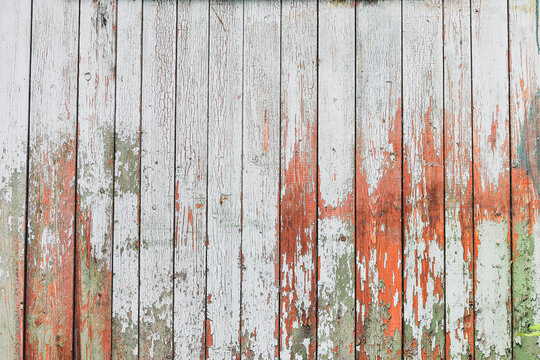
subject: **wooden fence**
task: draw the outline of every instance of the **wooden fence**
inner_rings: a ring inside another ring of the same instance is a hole
[[[539,0],[260,1],[1,0],[0,9],[0,357],[4,359],[465,359],[539,359],[539,340],[516,336],[540,320],[540,147],[540,79]]]

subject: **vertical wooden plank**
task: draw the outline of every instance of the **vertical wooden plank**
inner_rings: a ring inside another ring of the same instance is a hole
[[[354,205],[355,147],[355,59],[355,12],[354,1],[337,2],[326,0],[319,1],[318,18],[319,75],[318,156],[318,296],[317,358],[322,359],[355,359],[355,289],[354,282],[355,256]]]
[[[0,5],[0,45],[0,103],[1,110],[0,122],[7,131],[0,131],[0,352],[5,359],[22,359],[23,351],[24,292],[25,250],[25,232],[27,159],[29,74],[30,65],[31,1],[3,1]]]
[[[444,197],[443,142],[443,73],[442,0],[435,0],[420,2],[413,0],[403,0],[403,9],[403,156],[404,240],[404,353],[407,358],[439,358],[444,356],[444,313]]]
[[[540,274],[537,267],[540,262],[540,176],[540,164],[538,160],[540,112],[540,43],[538,35],[539,27],[539,1],[510,0],[509,4],[510,54],[510,75],[512,180],[513,250],[513,304],[514,354],[515,358],[526,359],[538,358],[540,352],[538,338],[521,338],[516,335],[528,331],[529,326],[540,322]]]
[[[135,1],[118,1],[117,6],[117,39],[116,114],[115,135],[114,232],[112,315],[112,359],[138,359],[139,261],[139,221],[140,199],[140,142],[141,108],[141,56],[142,0]]]
[[[282,147],[281,160],[280,219],[281,223],[280,262],[281,291],[280,308],[280,340],[281,358],[310,359],[315,357],[316,341],[316,263],[317,169],[317,3],[309,0],[284,0],[282,4],[281,97],[281,141]]]
[[[357,173],[356,177],[357,245],[357,329],[356,340],[359,359],[401,359],[402,321],[402,237],[401,208],[401,133],[402,129],[401,102],[401,0],[380,2],[357,2],[357,9],[357,114]]]
[[[175,109],[176,34],[176,2],[167,0],[143,3],[144,23],[143,27],[142,74],[142,125],[141,148],[141,205],[140,294],[139,357],[145,359],[172,357],[173,347],[173,278],[174,236],[173,231],[174,199]]]
[[[446,302],[446,358],[457,359],[468,359],[469,354],[474,356],[474,338],[473,253],[472,172],[471,74],[470,31],[470,1],[464,0],[444,1],[444,54],[445,128],[445,247],[446,257],[445,280]]]
[[[210,50],[209,98],[208,197],[207,304],[206,345],[209,359],[229,359],[240,358],[240,307],[241,285],[241,235],[242,148],[242,58],[243,36],[243,2],[236,0],[224,1],[210,1]]]
[[[75,357],[79,359],[109,359],[111,355],[111,309],[112,287],[112,246],[114,147],[115,75],[115,57],[116,5],[114,0],[101,0],[94,2],[81,2],[79,40],[78,138],[77,169],[76,257],[75,330]]]
[[[76,124],[78,33],[79,3],[72,1],[56,1],[52,2],[34,2],[33,7],[32,57],[31,81],[30,132],[30,160],[28,227],[27,282],[26,355],[32,359],[70,359],[72,355],[74,239],[76,152]]]
[[[207,135],[208,111],[208,49],[209,1],[179,1],[178,7],[177,85],[176,168],[176,207],[175,277],[174,349],[176,359],[204,359],[205,334],[206,250]]]
[[[474,212],[475,282],[475,335],[475,357],[479,359],[486,358],[509,358],[511,354],[511,306],[509,213],[510,207],[509,134],[508,66],[507,7],[505,1],[486,1],[472,0],[472,39],[473,113]]]
[[[242,313],[241,333],[242,358],[251,359],[270,359],[278,357],[279,285],[279,185],[280,121],[280,2],[246,1],[244,5],[244,55],[243,156],[244,160],[242,193],[243,205],[242,238]]]

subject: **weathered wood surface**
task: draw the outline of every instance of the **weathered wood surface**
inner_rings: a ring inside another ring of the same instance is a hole
[[[176,47],[177,43],[176,12],[176,1],[163,0],[161,1],[144,1],[143,6],[142,63],[142,93],[141,158],[141,198],[140,231],[139,356],[144,359],[169,358],[173,355],[173,297],[174,223],[175,137],[175,121]]]
[[[355,56],[355,11],[354,2],[346,1],[337,6],[332,1],[319,1],[318,14],[319,35],[318,44],[318,100],[318,231],[317,238],[318,244],[317,309],[318,315],[317,338],[317,359],[355,359],[355,231],[354,227],[355,219],[354,183],[355,167],[355,64],[353,60]]]
[[[317,327],[317,281],[317,94],[317,2],[308,0],[298,1],[286,0],[282,2],[281,75],[281,160],[280,217],[281,226],[280,241],[280,358],[303,359],[315,359]]]
[[[4,359],[19,359],[23,357],[24,327],[24,290],[26,215],[27,148],[28,144],[29,83],[31,20],[31,1],[10,0],[0,3],[0,87],[0,122],[7,131],[0,131],[0,353]]]
[[[357,3],[356,26],[356,110],[356,221],[357,243],[356,278],[357,324],[356,335],[357,357],[361,359],[396,359],[401,357],[402,335],[402,259],[401,182],[402,113],[401,74],[401,1],[388,1],[376,3],[362,2]]]
[[[174,311],[174,322],[179,325],[174,327],[174,354],[176,359],[204,359],[205,334],[206,254],[207,139],[208,113],[208,58],[209,30],[208,23],[209,6],[207,2],[197,1],[178,2],[177,39],[176,147],[175,234],[174,307],[183,311]]]
[[[102,0],[94,2],[81,2],[79,32],[78,126],[77,151],[76,253],[75,292],[75,327],[74,352],[77,359],[109,359],[111,354],[112,248],[113,214],[114,143],[115,91],[115,50],[116,6],[113,0]]]
[[[121,1],[117,3],[116,48],[116,91],[114,181],[113,265],[112,300],[112,356],[113,360],[138,359],[139,307],[139,257],[140,243],[139,239],[140,229],[140,153],[141,105],[141,59],[142,1]]]
[[[471,92],[471,70],[470,1],[444,1],[444,96],[445,184],[445,288],[446,317],[445,321],[446,343],[446,357],[450,359],[468,359],[469,354],[474,357],[474,303],[473,282],[474,268],[473,253],[473,176]]]
[[[210,1],[209,90],[208,150],[208,200],[207,301],[206,339],[207,359],[239,359],[241,355],[240,340],[241,277],[242,209],[242,172],[243,162],[242,155],[243,119],[242,114],[243,94],[242,69],[243,57],[243,2],[236,0]]]
[[[472,83],[473,127],[474,234],[475,290],[475,357],[479,359],[488,358],[508,358],[512,356],[511,341],[511,286],[510,203],[509,112],[507,10],[505,1],[486,1],[471,0]]]
[[[28,232],[26,276],[26,324],[25,345],[26,357],[34,359],[68,359],[72,357],[73,342],[75,224],[76,170],[78,43],[79,3],[71,1],[37,2],[33,3],[32,20],[30,127],[28,202]]]
[[[280,3],[271,1],[244,2],[244,50],[243,152],[242,198],[243,204],[242,239],[241,357],[247,359],[271,359],[278,356],[279,296],[279,214],[280,134]]]
[[[522,0],[257,1],[253,0],[174,1],[62,0],[47,2],[6,0],[0,4],[0,356],[7,359],[165,359],[393,359],[540,358],[539,340],[516,336],[540,320],[539,227],[540,192],[538,183],[539,43],[538,1]]]
[[[444,317],[444,273],[445,269],[444,250],[444,202],[443,85],[443,31],[442,21],[443,9],[441,0],[433,0],[422,2],[411,0],[403,0],[403,194],[404,256],[403,353],[408,358],[439,358],[444,356],[445,350]]]
[[[511,150],[512,198],[513,275],[512,280],[513,302],[513,336],[528,331],[529,326],[540,322],[540,274],[537,269],[540,259],[540,177],[539,144],[540,96],[540,54],[538,1],[516,1],[509,1],[510,71]],[[540,350],[537,338],[516,338],[512,348],[515,358],[539,359]]]

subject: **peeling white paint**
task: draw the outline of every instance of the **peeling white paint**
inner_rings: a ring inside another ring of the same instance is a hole
[[[476,294],[475,298],[476,308],[476,347],[485,358],[491,355],[505,357],[509,354],[511,335],[509,331],[510,327],[509,309],[510,269],[510,256],[508,248],[508,221],[485,220],[477,224],[478,242],[478,250],[476,264]]]
[[[176,46],[175,42],[176,2],[143,2],[144,26],[142,45],[142,85],[146,92],[142,98],[141,173],[140,266],[140,308],[139,345],[141,358],[163,358],[172,354],[173,288],[173,227],[175,189],[174,178],[175,166],[174,161],[175,81],[175,70]]]
[[[117,3],[117,20],[116,111],[115,124],[116,148],[115,161],[114,236],[113,264],[112,333],[113,331],[112,358],[123,356],[130,359],[138,359],[139,275],[139,250],[138,218],[139,206],[139,174],[140,94],[141,85],[140,52],[142,0]],[[129,182],[123,185],[120,175],[125,175]],[[137,184],[137,188],[134,192],[130,191],[131,184]],[[128,148],[119,144],[131,144]],[[126,151],[126,161],[122,155]]]
[[[22,315],[19,306],[23,298],[24,289],[23,278],[25,250],[25,233],[24,229],[26,206],[25,202],[27,185],[26,180],[27,143],[29,106],[28,101],[29,86],[28,71],[30,63],[31,0],[21,0],[0,2],[0,85],[0,123],[2,127],[0,134],[0,288],[2,292],[0,300],[0,353],[7,359],[22,359],[23,341],[21,334]]]
[[[242,235],[241,231],[242,151],[242,108],[243,96],[242,92],[243,4],[239,2],[210,1],[209,79],[208,178],[208,225],[207,276],[207,296],[212,298],[207,303],[207,313],[211,321],[212,346],[208,347],[209,359],[233,358],[240,350],[240,320],[241,278],[241,247]]]
[[[450,338],[449,344],[450,348],[449,352],[451,356],[457,357],[466,356],[469,350],[468,339],[464,326],[464,316],[468,313],[469,305],[469,298],[467,295],[472,293],[472,278],[469,269],[472,258],[470,253],[465,256],[464,250],[461,240],[462,233],[459,218],[459,208],[456,208],[453,216],[447,216],[446,227],[446,286],[445,290],[446,298],[446,309],[447,333]]]
[[[244,3],[244,54],[243,151],[244,160],[242,186],[243,215],[242,228],[242,253],[243,261],[241,333],[242,339],[242,358],[267,359],[274,357],[278,346],[279,332],[277,328],[279,312],[279,275],[277,271],[279,262],[279,203],[280,121],[280,63],[276,60],[280,51],[280,13],[281,7],[279,2],[249,1]]]

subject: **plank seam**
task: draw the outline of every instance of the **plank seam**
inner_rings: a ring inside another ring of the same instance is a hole
[[[28,97],[28,108],[27,131],[26,177],[25,205],[24,252],[24,272],[23,276],[24,280],[23,291],[23,305],[22,352],[22,358],[26,360],[26,342],[27,320],[27,293],[26,289],[28,282],[28,273],[27,269],[28,259],[28,215],[29,193],[30,169],[30,161],[31,117],[31,109],[32,61],[32,40],[33,18],[33,0],[30,0],[30,36],[29,59],[29,73],[28,82],[29,86]]]
[[[317,1],[316,6],[316,86],[315,84],[316,92],[316,101],[315,118],[317,131],[315,135],[316,136],[315,163],[316,163],[315,170],[315,188],[318,194],[320,190],[319,183],[319,137],[318,133],[319,129],[319,55],[319,1]],[[315,277],[316,281],[314,289],[315,293],[315,359],[318,359],[318,335],[319,315],[318,306],[319,300],[318,285],[320,273],[318,252],[319,246],[319,223],[318,219],[319,215],[319,196],[315,195],[315,207],[316,211],[315,218],[315,246],[314,244],[315,259],[314,263],[315,269]]]
[[[357,267],[357,230],[356,228],[357,220],[357,154],[358,150],[357,145],[357,71],[357,1],[354,0],[354,79],[355,77],[354,86],[354,161],[353,186],[354,208],[354,212],[353,216],[354,222],[354,232],[353,236],[354,240],[354,275],[353,279],[354,293],[354,318],[353,341],[354,350],[353,348],[354,359],[358,359],[357,342],[357,329],[358,325],[357,316]]]
[[[141,228],[142,188],[142,134],[143,136],[142,127],[142,111],[143,89],[143,67],[144,63],[143,59],[144,47],[144,5],[143,0],[141,0],[141,20],[140,43],[140,47],[141,51],[140,56],[140,94],[139,105],[140,109],[139,116],[139,169],[138,190],[139,190],[138,217],[138,289],[137,293],[138,299],[137,303],[138,308],[137,315],[137,358],[140,359],[140,316],[141,312],[140,299],[141,280],[140,276],[141,272],[140,250],[141,246]]]
[[[277,193],[278,197],[278,255],[277,253],[278,268],[277,274],[278,280],[278,303],[277,326],[276,332],[277,336],[277,354],[278,360],[281,360],[281,269],[282,265],[281,260],[281,231],[282,227],[281,214],[281,200],[282,178],[282,102],[282,28],[283,19],[282,12],[283,0],[280,0],[280,4],[279,45],[279,107],[279,160],[278,189]]]
[[[114,348],[113,344],[115,339],[112,335],[113,321],[114,295],[114,272],[115,234],[114,230],[115,224],[115,212],[116,172],[116,131],[117,109],[117,82],[118,46],[118,0],[116,0],[115,13],[115,23],[116,29],[114,38],[115,44],[115,56],[114,77],[115,81],[114,94],[114,108],[113,137],[113,162],[112,167],[113,171],[112,182],[112,210],[111,233],[111,269],[112,273],[111,282],[111,299],[110,308],[111,330],[110,353],[112,359],[113,348]]]
[[[177,97],[178,58],[178,0],[176,0],[175,15],[175,66],[174,73],[175,71],[174,88],[174,143],[173,166],[173,189],[174,189],[172,197],[173,201],[173,210],[172,229],[173,233],[172,240],[173,244],[172,255],[172,313],[171,338],[171,347],[172,359],[175,358],[175,313],[175,295],[176,273],[176,250],[177,246],[176,217],[176,206],[177,182],[176,178],[177,162],[177,105],[178,102]]]
[[[443,77],[442,78],[442,130],[443,134],[442,138],[443,178],[443,250],[443,304],[444,308],[443,315],[443,323],[444,359],[447,359],[447,333],[446,294],[446,275],[447,271],[446,262],[446,139],[445,132],[446,121],[445,80],[445,68],[444,70],[445,62],[445,0],[442,0],[442,17],[441,26],[442,60],[441,64]]]
[[[508,158],[509,176],[509,223],[510,257],[510,342],[511,358],[514,359],[514,315],[513,308],[514,310],[513,271],[513,261],[514,255],[513,250],[513,215],[512,206],[513,202],[512,175],[512,137],[511,94],[511,68],[510,63],[511,59],[510,54],[511,49],[510,42],[510,13],[509,0],[506,1],[507,21],[507,70],[508,92],[508,128],[509,150]]]
[[[241,101],[241,148],[240,191],[240,267],[240,290],[239,313],[239,326],[238,331],[240,352],[239,350],[239,360],[241,360],[243,355],[242,332],[243,287],[244,267],[243,246],[244,204],[243,197],[244,181],[243,183],[244,175],[244,105],[245,89],[244,84],[245,62],[245,43],[244,39],[245,33],[245,1],[242,0],[242,67],[241,92],[242,96]]]
[[[401,176],[401,202],[400,206],[401,216],[401,270],[401,333],[401,359],[404,360],[404,347],[405,341],[404,337],[405,332],[404,331],[405,327],[404,304],[403,298],[404,294],[404,275],[405,259],[404,255],[405,247],[404,224],[404,157],[404,109],[403,86],[403,70],[404,66],[403,57],[403,0],[401,0],[401,12],[400,16],[401,36],[400,40],[401,42],[400,46],[401,50],[400,67],[400,73],[401,85],[400,83],[401,99],[400,103],[401,119],[401,170],[400,168]]]
[[[76,93],[76,112],[75,121],[76,125],[75,134],[75,173],[74,196],[74,210],[73,233],[73,280],[72,303],[72,358],[76,358],[77,353],[76,348],[77,344],[76,337],[78,331],[76,318],[77,312],[77,298],[76,294],[77,288],[77,257],[78,259],[77,250],[77,228],[78,184],[78,154],[79,132],[79,87],[80,65],[80,44],[81,0],[78,0],[78,25],[77,48],[77,62]]]
[[[208,357],[208,348],[207,339],[209,335],[207,323],[208,323],[208,209],[209,167],[209,123],[210,91],[210,37],[210,13],[211,1],[208,0],[208,27],[207,32],[208,36],[207,57],[207,115],[206,138],[206,196],[205,219],[205,287],[204,304],[203,345],[203,352],[202,357],[206,360]]]
[[[475,350],[476,350],[476,303],[476,260],[475,231],[476,227],[474,206],[475,202],[475,196],[474,155],[474,104],[473,97],[474,93],[473,80],[473,50],[472,43],[473,39],[472,22],[472,0],[469,0],[469,37],[470,75],[470,93],[471,101],[470,99],[471,109],[470,119],[471,137],[471,152],[470,156],[471,162],[471,201],[471,208],[472,232],[473,230],[472,239],[472,264],[473,268],[472,300],[473,318],[472,347],[471,352],[474,359]]]

